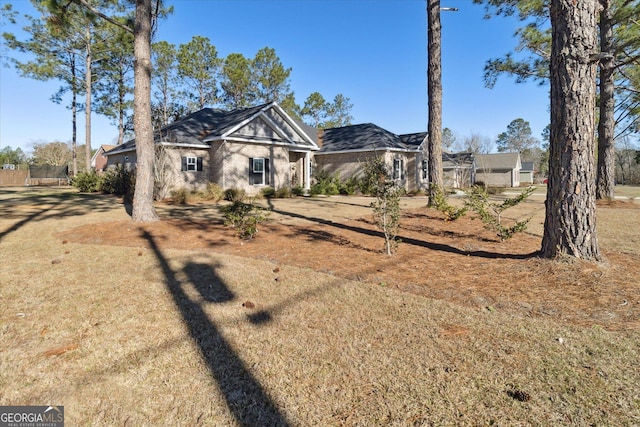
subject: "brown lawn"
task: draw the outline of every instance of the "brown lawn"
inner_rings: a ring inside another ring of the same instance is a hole
[[[469,215],[454,222],[445,222],[437,210],[425,208],[425,198],[405,198],[400,235],[401,242],[396,254],[390,257],[382,253],[383,237],[373,223],[369,199],[360,197],[333,197],[317,199],[279,199],[261,202],[272,211],[269,222],[260,226],[257,237],[249,241],[240,240],[230,228],[224,226],[214,203],[197,203],[185,206],[160,205],[159,210],[166,220],[138,227],[127,220],[82,226],[59,234],[58,239],[79,243],[144,247],[148,245],[142,231],[150,232],[161,249],[179,249],[225,253],[302,267],[352,280],[374,283],[400,291],[487,310],[499,310],[530,317],[545,317],[580,325],[599,325],[610,330],[631,330],[640,327],[640,250],[624,249],[638,247],[638,227],[640,223],[640,205],[632,202],[608,202],[599,206],[599,214],[607,220],[600,228],[600,234],[619,233],[632,224],[631,237],[623,235],[614,246],[603,245],[604,262],[597,264],[572,260],[549,261],[536,256],[540,247],[544,209],[541,199],[533,197],[524,204],[513,209],[515,217],[533,216],[528,231],[502,243],[478,220]]]

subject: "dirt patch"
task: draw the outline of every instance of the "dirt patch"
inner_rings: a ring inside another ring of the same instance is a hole
[[[233,230],[224,226],[219,219],[173,218],[142,226],[126,221],[87,225],[57,235],[59,239],[79,243],[147,247],[143,232],[150,233],[161,248],[212,251],[271,261],[275,264],[293,265],[308,268],[351,280],[370,282],[402,291],[490,311],[499,310],[526,316],[542,316],[581,325],[600,325],[611,330],[628,330],[640,327],[640,257],[635,254],[605,251],[606,262],[598,264],[576,261],[549,261],[536,257],[541,244],[540,236],[526,233],[500,243],[493,233],[484,229],[479,221],[466,217],[454,222],[445,222],[437,211],[423,207],[404,209],[400,237],[402,241],[396,254],[390,258],[382,253],[383,239],[368,215],[348,218],[334,213],[331,221],[308,217],[302,222],[300,213],[291,215],[292,221],[283,221],[281,216],[261,226],[257,237],[250,241],[243,241],[237,238]],[[625,208],[637,209],[637,205],[625,204]]]

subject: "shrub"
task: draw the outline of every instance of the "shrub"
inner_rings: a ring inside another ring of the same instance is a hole
[[[343,182],[339,182],[339,193],[343,195],[354,195],[359,186],[359,180],[356,176],[352,176]]]
[[[298,185],[298,186],[293,187],[292,191],[293,195],[298,196],[302,196],[305,194],[305,190],[304,187]]]
[[[97,192],[100,190],[101,182],[101,177],[93,171],[89,172],[82,172],[73,177],[72,181],[72,185],[77,188],[80,192],[87,193]]]
[[[272,187],[265,187],[261,189],[261,193],[263,197],[268,198],[275,197],[276,195],[276,190]]]
[[[385,248],[387,255],[391,255],[397,248],[400,241],[396,239],[400,226],[401,209],[400,206],[400,197],[404,193],[404,189],[398,186],[389,174],[381,157],[375,157],[368,160],[365,164],[365,176],[362,182],[365,182],[366,190],[377,198],[370,204],[374,211],[373,216],[379,229],[381,229],[385,238]]]
[[[246,203],[238,200],[221,208],[221,211],[225,219],[225,225],[230,226],[237,229],[238,235],[241,239],[252,239],[258,232],[258,224],[265,222],[268,218],[268,212],[253,203]]]
[[[363,179],[359,181],[359,188],[363,195],[375,195],[378,190],[379,185],[381,181],[383,182],[389,177],[389,173],[385,163],[382,157],[374,157],[364,163],[364,175]]]
[[[469,207],[466,206],[462,208],[457,208],[449,204],[446,195],[442,189],[434,185],[432,193],[433,195],[433,206],[442,213],[443,213],[445,221],[453,221],[465,215]]]
[[[278,198],[291,198],[292,196],[292,190],[288,187],[280,187],[275,193],[275,197]]]
[[[214,183],[208,183],[205,189],[202,193],[203,200],[208,200],[213,201],[217,203],[223,198],[224,192],[222,188],[218,184]]]
[[[310,191],[311,195],[335,195],[340,194],[339,185],[340,187],[340,181],[338,177],[330,175],[327,171],[321,170],[314,176],[315,182],[312,186]]]
[[[514,225],[507,227],[502,224],[501,217],[501,213],[505,210],[518,204],[523,201],[531,195],[536,187],[530,187],[519,195],[505,200],[501,203],[493,203],[489,201],[489,195],[484,188],[477,186],[473,186],[467,193],[467,199],[464,204],[470,209],[474,211],[485,225],[486,228],[496,231],[501,241],[511,238],[514,234],[525,230],[531,218],[528,218],[522,221],[517,221]]]
[[[132,199],[135,187],[135,174],[121,165],[119,165],[114,168],[110,168],[103,176],[102,179],[101,190],[106,193],[124,196],[130,196]]]
[[[232,203],[238,201],[240,202],[244,200],[246,196],[246,193],[244,189],[232,188],[230,188],[224,191],[224,200],[226,200],[232,202]]]
[[[191,194],[185,189],[177,189],[179,190],[175,190],[171,191],[171,198],[174,203],[179,204],[186,204],[189,202]]]

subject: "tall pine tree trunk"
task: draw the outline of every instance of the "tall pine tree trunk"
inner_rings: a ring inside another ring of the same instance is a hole
[[[436,191],[442,190],[443,184],[442,155],[442,88],[441,65],[441,33],[440,10],[440,0],[427,0],[428,57],[427,84],[428,94],[428,155],[429,197],[428,206],[434,206],[434,196]]]
[[[134,36],[134,128],[135,135],[137,164],[136,169],[136,183],[133,204],[132,218],[134,222],[152,222],[158,220],[153,204],[154,182],[154,165],[155,151],[151,115],[151,61],[150,56],[151,48],[150,44],[151,36],[151,0],[136,0]]]
[[[87,24],[85,32],[85,47],[86,51],[85,60],[85,98],[86,96],[85,107],[85,172],[89,172],[91,169],[91,104],[92,78],[92,54],[91,45],[92,41],[91,28],[91,24]]]
[[[72,83],[71,87],[72,97],[71,105],[72,117],[72,171],[74,178],[78,173],[77,150],[77,93],[76,78],[75,55],[71,53],[71,65]]]
[[[595,127],[596,63],[591,56],[597,52],[597,0],[551,0],[552,47],[550,73],[551,91],[551,120],[549,178],[546,203],[546,213],[541,253],[545,257],[553,258],[558,256],[567,255],[589,260],[601,259],[596,232],[595,176],[594,154],[595,146]]]
[[[600,95],[598,137],[597,181],[596,194],[596,199],[613,199],[615,188],[615,151],[614,142],[615,122],[614,111],[615,107],[614,90],[614,71],[615,63],[613,55],[613,22],[611,6],[611,0],[600,0],[602,8],[600,15],[600,49],[603,54],[608,54],[602,60],[600,66]]]

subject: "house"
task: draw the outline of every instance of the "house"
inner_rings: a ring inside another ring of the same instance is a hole
[[[454,188],[467,188],[474,184],[476,180],[475,172],[476,168],[475,158],[474,154],[470,152],[454,153],[443,152],[442,158],[443,178],[445,187]]]
[[[317,171],[321,170],[345,180],[354,177],[361,178],[363,173],[363,164],[370,158],[382,156],[397,183],[409,191],[424,190],[428,184],[426,145],[427,133],[420,133],[397,135],[371,123],[365,123],[356,125],[327,129],[319,132],[318,144],[320,148],[314,155],[314,166]]]
[[[201,190],[210,182],[215,183],[226,189],[231,188],[244,189],[248,195],[255,195],[265,186],[276,188],[299,186],[309,190],[311,182],[311,165],[312,153],[318,150],[314,133],[308,127],[292,119],[276,102],[254,107],[230,111],[208,108],[202,109],[160,129],[155,138],[156,148],[156,181],[160,183],[160,197],[175,189]],[[131,140],[105,153],[108,166],[122,165],[129,168],[136,164],[135,140]]]
[[[90,165],[93,170],[97,172],[105,171],[107,164],[107,157],[103,154],[108,151],[114,149],[117,145],[110,145],[102,144],[96,151],[92,157]]]
[[[514,153],[476,154],[476,182],[482,182],[488,187],[516,187],[520,186],[520,171],[522,167],[519,153]]]
[[[520,171],[520,185],[525,184],[529,185],[534,183],[535,175],[534,166],[534,162],[522,162],[522,167]]]

